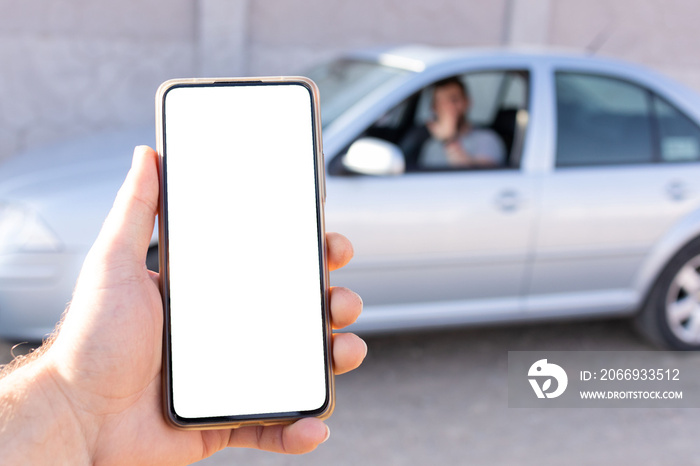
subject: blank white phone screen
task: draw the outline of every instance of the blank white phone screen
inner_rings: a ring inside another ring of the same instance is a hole
[[[309,411],[323,408],[327,398],[322,309],[321,276],[311,93],[304,85],[284,84],[190,86],[176,87],[167,92],[164,107],[165,137],[164,153],[166,175],[173,404],[176,415],[185,418],[195,418]]]

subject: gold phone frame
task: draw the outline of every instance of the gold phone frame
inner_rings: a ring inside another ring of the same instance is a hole
[[[234,415],[214,418],[181,418],[175,413],[172,396],[172,379],[169,302],[167,211],[167,193],[165,187],[165,165],[166,161],[165,148],[165,99],[168,91],[176,87],[187,86],[203,86],[210,87],[219,84],[227,86],[239,84],[245,85],[294,84],[301,85],[308,89],[311,95],[313,140],[315,164],[316,201],[319,241],[319,253],[321,274],[324,342],[324,354],[326,373],[326,402],[316,410],[312,410],[312,416],[323,420],[331,416],[335,406],[335,386],[331,348],[332,332],[329,301],[329,280],[324,217],[326,193],[325,188],[325,165],[322,145],[319,90],[315,83],[308,78],[297,76],[276,76],[272,77],[207,78],[172,79],[165,82],[159,86],[156,95],[156,142],[160,187],[159,210],[158,214],[160,288],[163,304],[164,319],[163,324],[162,379],[162,395],[164,415],[167,422],[175,428],[189,430],[221,429],[252,425],[263,425],[286,424],[307,416],[296,412],[238,416]]]

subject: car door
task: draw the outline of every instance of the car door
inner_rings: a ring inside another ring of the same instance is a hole
[[[520,170],[514,155],[514,166],[488,170],[413,171],[397,176],[328,176],[327,229],[343,232],[353,241],[356,256],[349,266],[332,274],[332,282],[353,288],[361,294],[366,306],[360,323],[375,329],[415,326],[419,321],[429,325],[497,318],[499,312],[516,312],[520,310],[524,271],[531,243],[534,214],[534,181]],[[477,89],[481,85],[494,87],[492,94],[500,99],[489,111],[485,103],[478,103],[494,122],[503,105],[519,106],[525,111],[527,103],[526,77],[521,77],[516,90],[497,92],[497,86],[484,74],[464,76],[475,95],[487,95]],[[399,109],[411,108],[418,120],[429,94],[425,94],[422,101],[402,104]],[[391,113],[378,122],[401,120]],[[491,79],[504,79],[503,71],[492,74]],[[384,128],[380,130],[372,134],[391,133]]]
[[[666,100],[634,82],[600,74],[561,71],[554,74],[557,116],[556,162],[551,172],[543,178],[541,210],[527,306],[530,311],[587,313],[630,310],[640,298],[634,288],[634,280],[643,260],[655,243],[678,219],[697,205],[700,193],[696,187],[700,174],[700,131],[698,126]]]

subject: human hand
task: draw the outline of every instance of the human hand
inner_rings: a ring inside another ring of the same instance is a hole
[[[458,167],[462,168],[474,165],[474,159],[462,146],[459,140],[455,139],[443,145],[447,160],[450,167]]]
[[[458,133],[460,117],[460,113],[456,112],[453,107],[445,106],[435,107],[436,118],[434,121],[428,122],[427,127],[432,137],[437,140],[442,141],[447,141],[455,139]]]
[[[232,430],[184,431],[174,429],[164,421],[161,398],[161,367],[163,316],[157,274],[146,270],[145,259],[155,219],[158,197],[157,155],[151,148],[139,147],[135,149],[132,167],[99,236],[86,259],[69,309],[52,346],[24,370],[10,375],[5,385],[0,384],[0,408],[9,385],[26,387],[28,394],[23,399],[37,402],[18,406],[19,418],[32,421],[37,406],[52,406],[47,418],[34,420],[60,425],[59,436],[46,434],[47,440],[43,445],[19,456],[27,464],[34,459],[61,463],[63,457],[71,464],[83,462],[109,464],[190,464],[229,446],[247,447],[289,453],[304,453],[312,450],[327,438],[328,430],[323,422],[314,418],[303,419],[286,426],[247,427]],[[334,334],[332,348],[335,374],[355,369],[366,355],[366,344],[354,334]],[[340,329],[354,322],[361,311],[362,303],[358,295],[349,290],[335,287],[331,290],[330,307],[333,328]],[[352,256],[352,246],[345,237],[330,232],[327,236],[329,266],[331,270],[344,266]],[[0,409],[0,453],[13,446],[1,438],[7,428],[23,428],[3,421]],[[22,381],[22,376],[37,381],[38,394]],[[52,451],[50,442],[60,441],[60,452]],[[14,446],[22,448],[14,439]]]

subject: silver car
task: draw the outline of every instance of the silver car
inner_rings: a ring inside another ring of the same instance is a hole
[[[321,89],[324,144],[327,168],[327,229],[345,233],[354,243],[356,256],[349,266],[332,274],[332,282],[353,288],[364,297],[365,311],[352,330],[367,333],[485,323],[618,315],[630,315],[647,337],[661,346],[677,349],[700,349],[700,97],[683,86],[649,70],[613,60],[562,54],[491,50],[407,47],[358,51],[306,72]],[[9,337],[40,337],[51,329],[68,302],[77,273],[128,168],[132,145],[153,142],[152,127],[131,132],[110,134],[24,154],[0,166],[0,333]],[[421,148],[428,136],[424,126],[432,119],[432,84],[447,77],[459,77],[471,91],[471,124],[493,130],[507,149],[505,164],[487,169],[423,169],[420,164]],[[225,241],[214,230],[206,241]],[[158,248],[154,234],[151,258]]]

